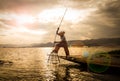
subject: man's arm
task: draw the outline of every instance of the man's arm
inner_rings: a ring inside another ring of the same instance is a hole
[[[57,28],[56,34],[58,34],[59,28]]]
[[[60,41],[54,41],[54,43],[60,43]]]

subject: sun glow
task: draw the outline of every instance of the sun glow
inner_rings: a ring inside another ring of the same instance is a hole
[[[15,15],[14,18],[16,20],[17,24],[22,25],[28,23],[32,23],[36,20],[33,19],[35,18],[29,15]]]
[[[13,32],[17,34],[21,34],[21,33],[34,35],[43,35],[47,33],[47,31],[41,29],[37,30],[32,30],[25,27],[20,27],[16,28],[12,28],[11,30],[8,31],[12,33],[13,33]]]
[[[55,9],[51,9],[45,10],[38,15],[39,22],[47,23],[52,22],[56,22],[61,19],[61,18],[63,15],[65,11],[65,8],[53,8]],[[93,9],[88,9],[84,10],[70,9],[72,8],[68,9],[67,8],[66,16],[65,14],[64,20],[69,22],[76,23],[80,21],[82,21],[88,16],[91,11],[93,11]]]

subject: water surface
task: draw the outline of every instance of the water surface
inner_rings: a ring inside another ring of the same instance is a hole
[[[78,64],[61,59],[60,58],[60,63],[56,65],[57,64],[53,64],[47,63],[48,57],[48,53],[51,52],[52,48],[0,48],[0,60],[7,60],[13,62],[13,64],[4,64],[0,65],[0,81],[119,81],[119,77],[118,75],[108,74],[100,74],[91,72],[90,73],[86,67],[83,67],[79,64]],[[108,51],[113,49],[114,48],[103,48],[97,47],[99,48],[69,48],[72,55],[75,55],[82,54],[87,51],[87,52],[92,53],[100,51]],[[64,49],[60,49],[59,54],[60,55],[65,55],[65,54],[63,50]]]

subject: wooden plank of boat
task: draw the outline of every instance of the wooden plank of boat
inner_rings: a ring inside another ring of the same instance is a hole
[[[80,55],[71,55],[71,56],[67,58],[64,56],[60,56],[60,58],[73,62],[77,63],[81,64],[79,63],[93,64],[105,66],[115,67],[119,67],[120,69],[120,59],[119,58],[115,56],[116,57],[111,56],[113,57],[109,56],[102,55],[92,56],[84,57]]]
[[[66,60],[77,63],[86,63],[86,60],[82,58],[79,57],[79,55],[75,55],[73,56],[73,55],[66,58],[66,56],[58,56],[61,58],[65,60]]]

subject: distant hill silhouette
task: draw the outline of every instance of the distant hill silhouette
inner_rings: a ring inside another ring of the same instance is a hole
[[[68,45],[71,46],[75,46],[79,47],[84,46],[120,46],[120,38],[100,38],[102,39],[97,39],[83,40],[72,40],[68,41]],[[6,44],[0,44],[0,47],[52,47],[53,45],[53,43],[51,42],[47,42],[49,43],[37,43],[29,45],[20,45]]]
[[[51,42],[47,42],[49,43],[42,43],[38,44],[37,43],[35,44],[30,45],[33,47],[52,47],[53,45],[53,43]]]
[[[100,38],[102,39],[97,39],[83,40],[77,40],[69,41],[69,44],[73,45],[74,47],[74,45],[79,46],[120,46],[120,38]]]

